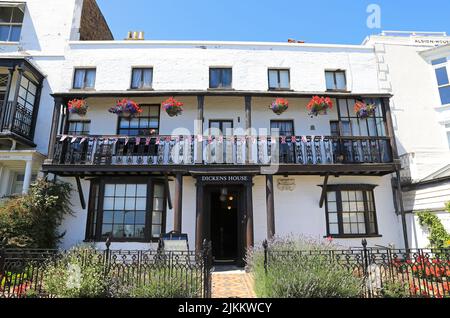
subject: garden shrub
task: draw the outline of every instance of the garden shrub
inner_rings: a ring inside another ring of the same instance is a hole
[[[105,274],[105,269],[103,259],[103,253],[95,250],[92,246],[80,246],[72,249],[66,253],[61,255],[55,260],[48,263],[43,274],[43,285],[45,292],[54,297],[63,298],[85,298],[106,297],[109,283],[109,279]]]
[[[407,282],[397,281],[392,281],[390,280],[385,282],[384,281],[381,292],[383,297],[386,298],[407,298],[411,297],[410,294],[410,288],[408,283]]]
[[[62,222],[65,215],[72,213],[70,207],[70,198],[71,188],[70,184],[61,182],[54,183],[41,179],[30,186],[29,194],[12,198],[5,202],[0,208],[0,240],[6,239],[6,247],[19,248],[55,248],[62,236],[58,231],[58,227]]]
[[[330,243],[323,243],[302,238],[296,240],[291,239],[277,240],[270,243],[269,248],[274,257],[269,259],[269,266],[266,274],[264,267],[264,249],[256,249],[248,253],[247,260],[250,269],[253,274],[255,283],[255,291],[258,297],[289,298],[338,298],[361,297],[363,289],[363,280],[353,274],[351,270],[346,269],[318,252],[337,248]],[[310,251],[308,255],[296,253],[295,250]],[[277,254],[277,251],[294,252],[287,254]]]

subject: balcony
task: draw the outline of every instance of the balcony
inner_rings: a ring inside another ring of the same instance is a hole
[[[341,167],[335,171],[344,171],[349,174],[358,173],[362,170],[380,174],[381,170],[392,171],[393,158],[389,137],[357,137],[311,136],[282,137],[278,136],[163,136],[141,137],[113,136],[58,136],[53,152],[54,156],[47,161],[44,167],[62,172],[81,170],[101,171],[106,170],[117,171],[123,168],[127,171],[142,170],[162,171],[175,168],[180,169],[185,168],[202,167],[244,170],[251,167],[278,165],[280,172],[304,172],[317,173],[330,170],[334,171],[333,167]]]
[[[9,131],[20,136],[30,140],[34,139],[33,138],[32,128],[33,118],[33,111],[20,104],[19,102],[7,102],[5,105],[2,116],[1,127],[0,125],[2,131]]]

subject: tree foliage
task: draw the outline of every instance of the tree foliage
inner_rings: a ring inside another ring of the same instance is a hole
[[[28,194],[12,198],[5,202],[0,208],[0,239],[6,239],[7,247],[26,248],[55,248],[64,234],[59,233],[58,228],[61,224],[65,215],[72,213],[70,206],[70,201],[71,185],[63,182],[51,182],[41,179],[32,184]]]

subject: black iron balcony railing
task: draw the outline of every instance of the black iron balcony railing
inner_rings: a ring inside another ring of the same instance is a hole
[[[33,115],[33,111],[24,106],[17,102],[8,101],[2,110],[1,115],[2,120],[1,125],[1,131],[9,131],[17,134],[28,139],[32,139],[32,129]]]
[[[325,164],[356,164],[379,163],[392,163],[393,160],[389,137],[357,137],[311,136],[277,137],[269,136],[235,136],[231,137],[217,136],[161,136],[145,137],[105,136],[58,136],[51,164],[72,165],[183,165],[202,164],[206,165],[221,164],[255,165],[284,164],[316,165]]]

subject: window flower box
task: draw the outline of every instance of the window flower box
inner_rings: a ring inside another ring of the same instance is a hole
[[[183,107],[183,103],[178,101],[172,97],[169,98],[161,103],[162,107],[167,113],[170,117],[178,116],[178,115],[182,113],[183,110],[182,105]]]
[[[332,109],[333,104],[330,98],[328,97],[324,97],[314,96],[307,105],[307,108],[311,117],[321,115],[325,115],[327,114],[327,110]]]
[[[283,98],[276,98],[269,107],[275,114],[280,115],[285,111],[288,109],[288,100]]]
[[[69,113],[73,114],[77,114],[79,116],[85,116],[87,112],[88,108],[87,102],[83,99],[73,99],[68,102],[68,107]]]
[[[142,109],[141,108],[135,101],[128,99],[117,100],[116,106],[110,108],[108,112],[116,114],[120,116],[125,119],[131,119],[142,113]]]
[[[358,118],[359,117],[361,119],[366,119],[374,115],[376,109],[376,105],[363,102],[364,101],[357,101],[354,106],[354,110]]]

